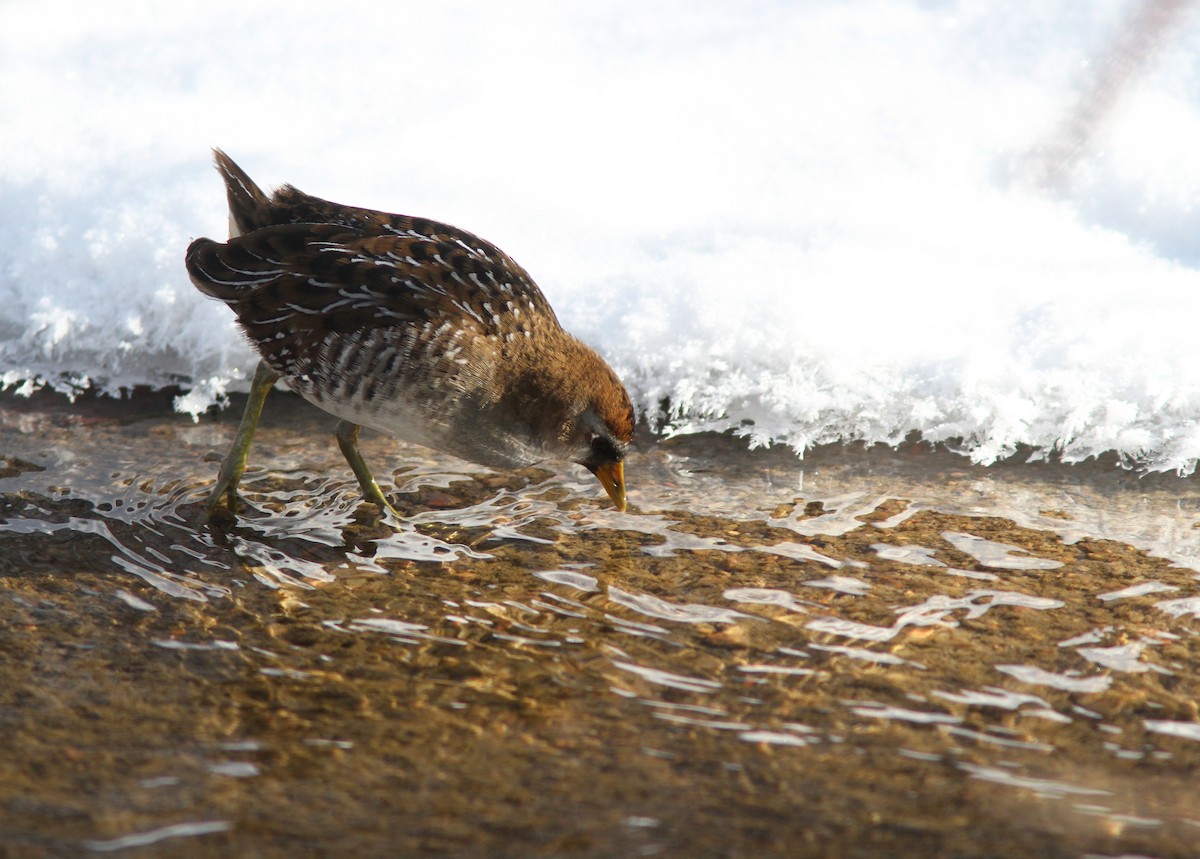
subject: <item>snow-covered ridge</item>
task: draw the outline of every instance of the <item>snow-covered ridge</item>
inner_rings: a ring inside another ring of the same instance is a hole
[[[898,440],[915,430],[932,440],[962,439],[973,458],[989,462],[1025,443],[1075,459],[1113,450],[1147,468],[1191,471],[1200,455],[1200,368],[1194,331],[1200,302],[1200,23],[1193,10],[1164,25],[1142,65],[1126,55],[1141,2],[1031,3],[1019,9],[969,2],[694,3],[457,2],[373,7],[370,22],[308,3],[39,3],[11,0],[0,16],[0,385],[184,385],[179,408],[197,414],[247,378],[255,363],[223,306],[203,298],[188,282],[181,259],[191,237],[225,235],[224,195],[208,151],[219,144],[265,187],[288,182],[329,199],[448,220],[498,243],[534,274],[567,327],[604,352],[651,416],[666,402],[675,429],[740,427],[755,442],[805,446],[839,439]],[[1079,154],[1045,187],[1044,152],[1063,150],[1080,96],[1114,61],[1130,71]]]

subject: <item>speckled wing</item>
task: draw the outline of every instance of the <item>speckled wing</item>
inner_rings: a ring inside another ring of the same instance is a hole
[[[486,315],[503,317],[506,311],[527,306],[530,312],[546,318],[557,328],[557,319],[549,303],[525,269],[496,246],[474,234],[451,225],[429,219],[337,204],[305,193],[288,184],[276,190],[270,202],[270,216],[279,223],[336,225],[359,234],[364,238],[364,249],[368,249],[367,237],[378,237],[375,246],[390,254],[388,258],[395,261],[395,252],[403,247],[408,258],[421,268],[418,276],[438,278],[447,289],[467,294],[477,291],[483,295],[481,302],[488,302],[494,309],[485,311]],[[399,247],[390,249],[388,240],[394,240]]]
[[[408,332],[409,351],[422,344],[425,350],[436,349],[438,337],[447,344],[480,337],[492,339],[500,346],[516,337],[527,337],[532,327],[558,324],[539,288],[504,255],[461,230],[453,240],[433,229],[366,233],[338,223],[269,226],[222,243],[200,238],[189,246],[186,258],[188,272],[198,289],[229,304],[246,333],[269,364],[286,376],[302,374],[321,357],[327,363],[332,343],[347,337],[357,342],[393,340]],[[380,329],[396,329],[396,337],[369,337]]]

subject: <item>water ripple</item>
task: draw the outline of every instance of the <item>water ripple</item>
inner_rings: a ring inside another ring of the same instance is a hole
[[[614,667],[632,674],[652,684],[685,691],[706,694],[712,693],[721,688],[722,684],[710,680],[678,674],[660,669],[619,661],[613,661]]]
[[[743,500],[738,515],[709,521],[690,512],[732,511],[728,495],[691,502],[692,483],[660,481],[625,514],[605,507],[593,484],[567,477],[484,477],[431,456],[401,464],[402,490],[423,494],[405,520],[373,519],[343,467],[331,478],[310,464],[248,473],[242,516],[207,529],[193,524],[208,481],[145,476],[161,466],[131,463],[71,482],[49,470],[1,478],[10,505],[0,531],[33,554],[72,535],[87,537],[87,561],[102,574],[90,598],[151,631],[144,639],[159,659],[236,663],[268,699],[286,701],[299,689],[357,684],[359,674],[398,679],[458,718],[486,712],[492,696],[525,713],[549,712],[569,698],[572,715],[601,712],[647,748],[676,744],[673,755],[704,747],[718,760],[742,761],[735,746],[784,768],[830,750],[872,751],[872,766],[926,767],[919,779],[953,772],[1056,800],[1110,795],[1057,777],[1040,762],[1061,760],[1180,765],[1200,736],[1194,717],[1195,667],[1189,660],[1200,603],[1191,574],[1163,562],[1124,572],[1133,550],[1092,540],[1048,502],[1038,507],[1036,534],[975,517],[948,519],[948,502],[907,502],[881,483],[838,488],[814,468],[800,485],[768,485],[751,468],[723,474]],[[1124,795],[1088,809],[1115,825],[1150,826],[1155,819]],[[60,604],[13,589],[2,596],[33,626]],[[191,834],[183,824],[101,842],[100,852]],[[267,781],[274,773],[249,762],[204,764],[206,774]],[[369,682],[345,697],[370,698]]]
[[[151,845],[167,840],[186,837],[192,837],[229,831],[233,824],[227,821],[213,820],[174,824],[139,833],[135,833],[108,840],[91,840],[83,842],[85,847],[94,852],[113,852]]]
[[[1032,666],[1018,665],[995,665],[995,669],[1025,683],[1033,685],[1042,685],[1069,692],[1090,693],[1105,692],[1111,685],[1111,677],[1104,675],[1081,677],[1075,674],[1056,673]]]
[[[942,536],[954,547],[978,560],[981,564],[995,569],[1018,570],[1042,570],[1055,569],[1063,566],[1062,562],[1034,557],[1019,547],[992,541],[969,534],[947,531]]]
[[[649,594],[631,592],[615,586],[610,586],[607,591],[609,599],[615,603],[631,609],[641,614],[659,619],[687,623],[733,623],[752,616],[735,610],[699,604],[686,604],[672,603]]]

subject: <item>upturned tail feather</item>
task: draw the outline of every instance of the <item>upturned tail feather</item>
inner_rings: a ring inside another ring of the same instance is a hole
[[[215,165],[226,186],[230,219],[230,234],[231,238],[248,233],[269,223],[270,199],[254,181],[225,153],[216,147],[213,151]]]

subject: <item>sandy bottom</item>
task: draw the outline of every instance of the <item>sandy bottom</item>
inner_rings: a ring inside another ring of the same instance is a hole
[[[332,439],[332,420],[278,392],[268,403],[239,514],[198,526],[200,507],[237,422],[237,409],[193,425],[158,395],[122,402],[0,397],[0,856],[688,856],[1194,856],[1200,839],[1200,581],[1200,493],[1195,480],[1130,474],[1110,463],[973,466],[957,455],[924,447],[818,449],[801,461],[788,451],[745,451],[743,441],[717,436],[646,440],[627,465],[632,510],[617,514],[582,468],[495,473],[373,435],[363,449],[385,489],[398,488],[403,521],[383,521],[364,503]]]

